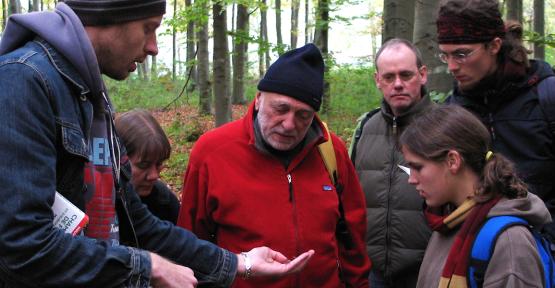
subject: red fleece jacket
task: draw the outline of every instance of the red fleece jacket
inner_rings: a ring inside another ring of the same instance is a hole
[[[206,133],[198,141],[193,148],[185,176],[181,207],[178,225],[191,230],[201,238],[213,241],[222,247],[237,253],[261,246],[267,246],[280,252],[290,259],[309,249],[314,249],[316,253],[301,273],[278,279],[237,279],[232,287],[345,287],[340,278],[341,273],[350,287],[368,287],[367,277],[371,266],[364,241],[366,225],[364,197],[356,174],[343,143],[338,137],[332,134],[332,139],[337,159],[340,182],[344,185],[343,202],[347,223],[353,239],[353,248],[347,251],[335,238],[336,224],[339,218],[338,197],[316,145],[327,140],[324,135],[307,144],[286,169],[276,157],[256,150],[253,122],[254,105],[250,106],[248,113],[243,118]],[[323,124],[316,118],[321,130]]]

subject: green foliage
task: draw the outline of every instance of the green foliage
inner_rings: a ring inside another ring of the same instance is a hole
[[[107,78],[104,79],[111,98],[118,112],[122,112],[137,108],[151,109],[162,108],[172,101],[178,94],[181,89],[182,82],[173,82],[170,75],[164,75],[153,80],[147,81],[140,79],[135,75],[124,81],[118,81]],[[186,104],[187,97],[182,97],[177,101],[176,105],[182,105]]]
[[[555,48],[555,34],[548,34],[544,36],[541,35],[536,32],[530,31],[524,31],[525,40],[528,41],[535,43],[543,44],[550,47]]]
[[[524,37],[525,41],[529,41],[529,42],[541,44],[545,46],[545,59],[548,63],[555,64],[555,34],[548,34],[544,36],[539,35],[537,32],[529,31],[524,31]]]
[[[430,91],[429,94],[431,100],[437,103],[443,103],[444,101],[451,92],[446,93],[434,91]]]
[[[321,115],[322,119],[327,122],[331,130],[337,134],[348,143],[355,128],[356,119],[364,113],[380,106],[382,97],[381,92],[377,89],[373,78],[374,68],[368,67],[361,67],[345,65],[346,66],[337,66],[329,72],[328,78],[331,88],[331,101],[330,110],[328,113]]]

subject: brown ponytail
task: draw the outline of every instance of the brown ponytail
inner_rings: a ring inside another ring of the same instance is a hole
[[[516,176],[514,165],[507,158],[500,154],[494,154],[485,164],[480,179],[480,181],[476,190],[476,200],[479,202],[484,202],[498,195],[502,195],[510,199],[514,198],[518,198],[526,196],[527,188],[524,182]]]

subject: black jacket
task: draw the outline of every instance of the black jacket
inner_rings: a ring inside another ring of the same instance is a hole
[[[451,96],[447,98],[446,103],[461,105],[478,116],[488,128],[492,137],[493,150],[502,154],[514,162],[517,168],[519,175],[527,184],[532,192],[544,200],[552,215],[555,213],[555,155],[554,136],[549,129],[547,119],[539,104],[537,84],[547,77],[554,76],[552,69],[547,62],[531,60],[525,76],[511,81],[497,77],[484,81],[473,91],[464,93],[456,88]]]

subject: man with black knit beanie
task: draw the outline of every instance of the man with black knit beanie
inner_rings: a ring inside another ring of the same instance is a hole
[[[128,181],[131,174],[129,162],[119,162],[127,157],[114,130],[113,109],[101,73],[118,80],[124,80],[148,55],[157,55],[156,29],[160,26],[166,5],[165,0],[68,0],[57,5],[55,11],[15,15],[10,17],[0,43],[0,183],[2,183],[0,213],[0,287],[195,287],[199,282],[215,287],[228,287],[238,275],[275,277],[295,272],[303,268],[313,252],[304,253],[291,262],[281,254],[266,247],[254,248],[247,253],[237,254],[196,238],[191,232],[160,220],[147,211]],[[80,210],[88,215],[88,225],[82,229],[87,220]]]
[[[555,178],[553,174],[555,168],[555,76],[549,64],[540,60],[527,60],[527,50],[522,43],[522,28],[519,23],[502,21],[498,0],[449,0],[441,2],[437,22],[437,30],[440,53],[439,58],[447,64],[456,81],[452,94],[447,98],[446,103],[461,105],[476,114],[489,129],[492,138],[494,152],[499,152],[515,163],[519,175],[528,185],[529,191],[541,197],[553,216],[555,215]],[[551,224],[544,228],[555,239],[555,226]]]
[[[316,114],[321,105],[324,83],[324,64],[320,51],[311,43],[282,55],[273,63],[258,84],[258,91],[247,113],[243,118],[206,133],[196,142],[191,154],[185,176],[181,207],[178,224],[192,231],[201,238],[211,241],[231,251],[243,251],[253,246],[264,245],[277,249],[290,259],[297,257],[298,253],[309,248],[316,251],[309,265],[301,273],[280,279],[270,278],[251,279],[247,277],[235,283],[235,287],[367,287],[370,263],[366,253],[364,238],[366,226],[364,199],[356,174],[343,143],[336,135],[329,133]],[[337,170],[335,186],[327,171],[319,145],[327,142],[336,158]],[[343,220],[347,226],[338,225]],[[350,235],[343,238],[337,235]]]

